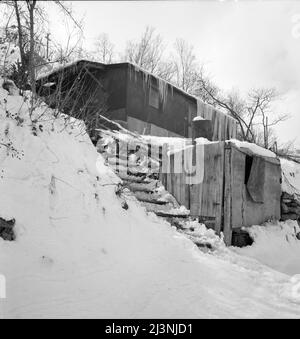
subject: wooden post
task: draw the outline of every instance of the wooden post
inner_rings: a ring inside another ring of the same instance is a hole
[[[151,172],[151,162],[152,148],[152,147],[150,142],[148,145],[148,168]]]
[[[115,139],[116,143],[116,172],[119,173],[119,164],[120,152],[120,148],[119,139],[117,138]]]
[[[162,145],[162,167],[161,172],[162,170],[162,176],[163,180],[162,180],[164,187],[165,185],[166,190],[168,190],[168,180],[167,182],[168,177],[170,174],[170,170],[168,152],[169,147],[166,143]]]
[[[126,171],[127,175],[130,175],[130,158],[129,154],[130,150],[129,147],[129,143],[127,143],[126,146]]]
[[[232,241],[232,186],[231,163],[231,155],[232,153],[231,146],[225,146],[225,159],[224,164],[225,162],[224,169],[225,173],[224,194],[224,221],[223,225],[224,241],[227,246],[230,246]]]
[[[215,222],[215,232],[220,235],[223,225],[224,202],[224,182],[225,178],[224,174],[225,168],[225,142],[220,142],[219,148],[220,156],[219,160],[217,161],[217,165],[215,169],[214,170],[218,172],[218,185],[217,185],[219,192],[220,193],[216,195],[217,200],[215,203],[215,217],[216,215]]]
[[[159,174],[158,172],[160,180],[162,183],[163,181],[162,165],[162,146],[159,146],[158,148],[159,164]]]
[[[50,37],[50,33],[47,33],[46,36],[46,42],[47,40],[46,45],[46,58],[48,62],[49,60],[49,47]]]
[[[167,189],[170,193],[170,194],[174,195],[174,163],[174,154],[171,154],[170,157],[170,171],[168,175],[167,184]]]

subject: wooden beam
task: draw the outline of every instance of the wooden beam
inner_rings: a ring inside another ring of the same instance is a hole
[[[232,152],[231,148],[225,148],[225,159],[224,164],[225,162],[224,169],[225,173],[224,192],[224,214],[223,221],[224,219],[223,229],[224,237],[224,241],[227,246],[230,246],[232,241],[232,191],[231,164],[231,156]]]

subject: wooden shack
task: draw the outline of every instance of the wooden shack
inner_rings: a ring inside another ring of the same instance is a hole
[[[203,137],[208,135],[206,129],[210,130],[210,140],[219,141],[236,138],[237,130],[237,121],[231,117],[171,84],[130,63],[104,64],[82,60],[58,69],[38,79],[37,84],[38,94],[43,97],[51,107],[57,107],[66,114],[77,117],[83,115],[90,131],[98,128],[97,121],[93,116],[101,114],[110,119],[118,122],[131,131],[144,135],[148,135],[168,137],[192,137],[192,128],[193,120],[198,116],[203,118]]]
[[[187,154],[186,150],[177,151],[169,156],[169,172],[161,174],[162,181],[168,191],[173,194],[180,203],[190,210],[191,214],[209,227],[213,228],[217,233],[224,232],[226,245],[231,245],[233,232],[245,227],[262,224],[267,221],[273,219],[280,220],[281,168],[279,159],[273,156],[264,155],[266,152],[258,152],[248,147],[248,143],[240,143],[238,147],[234,142],[226,142],[206,143],[202,145],[194,146],[193,152],[196,157],[193,161],[195,166],[201,166],[201,169],[193,173],[201,180],[191,181],[191,176],[183,165],[183,171],[178,170],[178,160],[184,164]]]

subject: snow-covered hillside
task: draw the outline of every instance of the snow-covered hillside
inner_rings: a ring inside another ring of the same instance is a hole
[[[154,215],[147,215],[144,209],[134,199],[126,199],[130,209],[122,209],[123,196],[115,193],[119,180],[96,151],[79,122],[69,123],[66,128],[63,117],[53,120],[53,112],[43,105],[34,111],[32,119],[39,118],[33,127],[29,118],[28,101],[21,97],[11,96],[0,86],[0,164],[1,168],[0,185],[0,218],[16,220],[16,241],[8,242],[0,239],[0,274],[5,275],[7,283],[7,299],[0,299],[0,316],[4,318],[53,317],[112,317],[116,318],[165,317],[300,317],[299,295],[294,293],[298,282],[287,275],[273,271],[254,259],[244,257],[222,246],[213,254],[203,253],[189,240]]]
[[[274,269],[292,276],[300,273],[300,232],[299,234],[300,229],[297,222],[290,220],[286,222],[279,222],[275,224],[268,224],[264,226],[254,226],[249,229],[249,233],[254,240],[254,245],[238,249],[234,249],[237,253],[254,258]]]
[[[291,195],[298,195],[300,198],[300,164],[297,163],[293,161],[281,158],[281,162],[283,177],[282,190],[287,193]]]

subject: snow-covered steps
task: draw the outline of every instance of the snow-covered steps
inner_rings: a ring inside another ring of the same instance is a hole
[[[151,194],[155,193],[155,189],[157,188],[158,182],[154,181],[144,184],[143,182],[139,183],[138,182],[132,183],[124,181],[124,186],[128,188],[133,192],[143,192]]]
[[[172,225],[172,218],[181,218],[188,219],[190,215],[189,211],[183,207],[181,207],[173,196],[168,192],[164,188],[159,180],[147,177],[142,180],[138,179],[128,181],[127,179],[123,180],[123,187],[128,189],[133,193],[137,200],[141,202],[148,212],[153,212],[158,216],[162,218],[167,219]]]
[[[163,199],[156,197],[152,194],[135,194],[136,197],[140,202],[152,204],[156,206],[159,205],[165,205],[169,204],[169,202]],[[141,192],[136,192],[139,193]]]
[[[155,212],[157,216],[158,216],[166,218],[182,218],[186,219],[190,217],[190,215],[186,213],[180,213],[180,211],[177,212],[175,211],[166,212],[162,211],[159,211]]]
[[[134,176],[126,175],[119,173],[119,177],[124,181],[122,182],[133,183],[141,183],[148,184],[152,182],[152,180],[147,178],[146,175],[142,176]]]
[[[180,206],[175,197],[166,191],[160,180],[158,172],[154,170],[149,165],[153,159],[149,161],[142,160],[144,155],[148,156],[148,154],[143,154],[143,150],[139,149],[139,154],[126,154],[121,157],[114,155],[113,148],[107,147],[98,147],[99,151],[106,160],[106,164],[119,176],[122,181],[122,188],[128,192],[126,199],[134,196],[145,208],[148,213],[154,213],[158,217],[166,221],[180,232],[184,234],[200,248],[211,249],[211,247],[205,239],[202,241],[197,231],[195,235],[194,223],[200,225],[198,220],[190,216],[190,211],[183,206]],[[102,138],[103,145],[109,144],[109,140]],[[128,161],[129,157],[131,156],[130,167]],[[135,157],[136,161],[132,161]]]
[[[145,201],[141,203],[143,204],[143,206],[147,208],[145,209],[149,212],[152,212],[156,214],[160,214],[164,213],[167,214],[171,211],[173,207],[167,204],[158,204],[154,202],[149,202]]]

